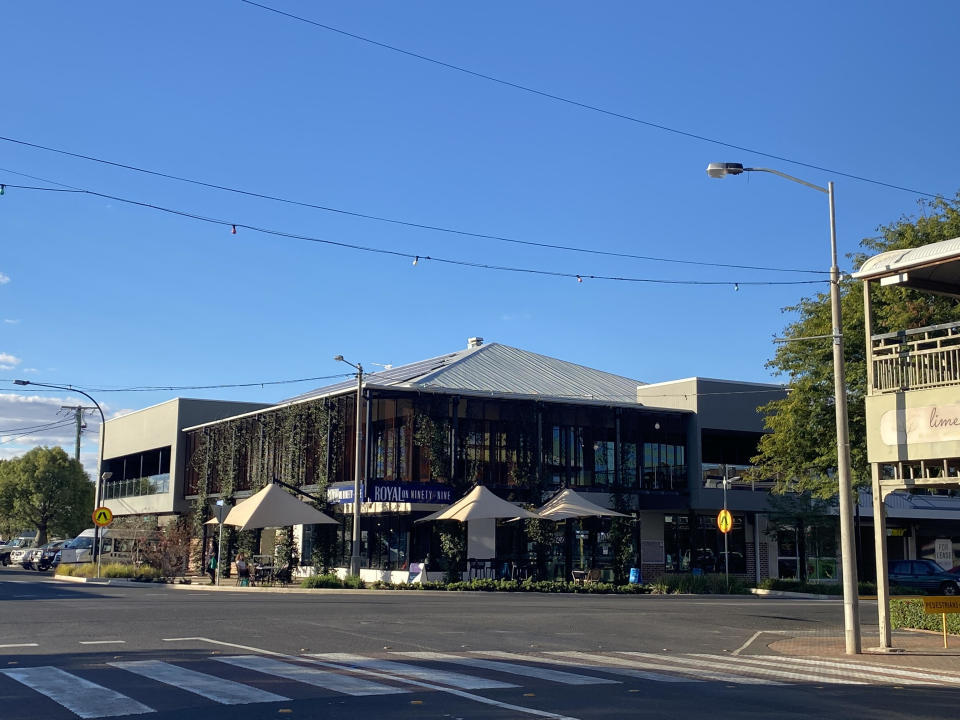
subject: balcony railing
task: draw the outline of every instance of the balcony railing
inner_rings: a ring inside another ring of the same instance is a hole
[[[891,393],[953,385],[960,385],[960,323],[946,324],[872,336],[873,384],[871,394]]]

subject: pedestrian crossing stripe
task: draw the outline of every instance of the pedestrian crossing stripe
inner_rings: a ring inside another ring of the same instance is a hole
[[[362,696],[407,693],[409,689],[397,686],[391,686],[371,681],[351,675],[342,674],[255,655],[219,657],[217,661],[246,669],[344,693],[349,695]]]
[[[201,696],[221,704],[242,704],[289,701],[287,697],[278,695],[243,684],[156,660],[113,662],[107,664]]]
[[[153,709],[122,694],[52,666],[37,667],[2,670],[0,674],[6,675],[59,704],[82,718],[97,718],[152,713]]]

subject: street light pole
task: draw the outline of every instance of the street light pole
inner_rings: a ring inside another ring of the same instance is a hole
[[[730,587],[729,580],[729,557],[728,540],[729,532],[723,532],[724,546],[724,557],[725,579],[728,594]],[[730,481],[728,477],[728,469],[725,465],[724,469],[723,486],[723,510],[728,511],[727,494],[727,489]],[[732,521],[730,524],[732,530]]]
[[[360,528],[361,479],[363,470],[361,454],[363,383],[363,371],[362,364],[358,363],[355,365],[344,359],[343,355],[337,355],[333,359],[349,365],[357,370],[356,424],[355,441],[355,463],[353,505],[352,547],[350,563],[350,575],[359,576],[361,563],[360,548]]]
[[[99,508],[101,501],[101,483],[104,475],[103,468],[104,443],[105,439],[105,416],[99,403],[90,395],[84,391],[69,385],[59,385],[43,383],[27,380],[15,379],[14,384],[21,386],[37,386],[79,393],[93,402],[101,417],[101,435],[99,445],[99,451],[97,475],[95,483],[95,496],[94,509]],[[100,526],[95,524],[95,532],[94,551],[98,563],[97,578],[100,574],[99,558],[100,552]]]
[[[767,168],[746,168],[740,163],[710,163],[706,173],[711,177],[717,178],[749,172],[767,172],[818,191],[828,195],[829,209],[831,256],[830,280],[836,428],[837,442],[837,463],[844,607],[845,648],[847,654],[860,654],[861,642],[859,619],[857,570],[855,560],[855,544],[851,498],[852,490],[847,401],[843,345],[840,292],[840,275],[837,263],[837,249],[835,219],[834,186],[832,181],[824,188],[779,171]]]

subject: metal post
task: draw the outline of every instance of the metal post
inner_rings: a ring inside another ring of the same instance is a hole
[[[215,578],[215,585],[220,586],[221,570],[222,538],[222,532],[224,516],[224,500],[219,498],[216,502],[217,507],[217,514],[219,523],[219,531],[217,555],[217,564]]]
[[[851,500],[852,485],[851,478],[847,402],[843,346],[839,269],[837,265],[837,251],[834,194],[834,185],[832,181],[828,183],[831,254],[830,286],[833,344],[833,355],[835,390],[835,409],[836,423],[842,572],[843,578],[845,649],[847,654],[859,654],[861,650],[858,598],[858,581],[855,557],[854,527]]]
[[[95,496],[94,509],[99,508],[101,501],[101,486],[103,478],[104,441],[105,437],[105,416],[99,403],[90,395],[84,391],[69,385],[60,385],[43,383],[26,380],[16,379],[13,384],[21,386],[27,386],[31,385],[75,392],[83,395],[93,402],[101,417],[101,421],[97,475],[95,483]],[[97,577],[100,578],[100,567],[99,556],[101,535],[100,526],[95,523],[93,551],[97,554],[98,564]]]
[[[363,385],[363,371],[362,366],[359,362],[356,366],[357,370],[356,424],[355,441],[355,462],[353,510],[352,546],[350,569],[350,575],[359,575],[361,562],[360,551],[360,505],[362,500],[361,495],[361,475],[363,471],[363,456],[361,450],[362,427]]]
[[[728,538],[729,532],[723,532],[724,544],[724,555],[725,577],[727,592],[729,593],[730,584],[729,583],[729,561]],[[727,512],[727,488],[729,481],[729,476],[728,467],[724,465],[723,492],[723,510]],[[732,531],[732,520],[729,527]]]
[[[841,319],[840,276],[837,261],[834,191],[833,182],[829,182],[826,189],[777,170],[766,168],[747,168],[738,163],[711,163],[707,169],[708,176],[717,178],[749,172],[762,172],[771,173],[828,195],[829,207],[831,254],[830,285],[830,297],[831,303],[837,446],[837,463],[843,584],[845,645],[847,654],[858,654],[861,650],[861,642],[859,622],[858,589],[851,494],[852,488],[851,478],[847,404]]]

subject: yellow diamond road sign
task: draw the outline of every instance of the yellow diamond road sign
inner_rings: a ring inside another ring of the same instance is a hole
[[[725,534],[729,532],[732,526],[732,515],[728,510],[724,509],[719,512],[717,518],[717,525],[721,533]]]
[[[94,523],[98,526],[103,527],[108,525],[112,522],[113,516],[111,510],[104,506],[102,506],[94,510],[92,517]]]

